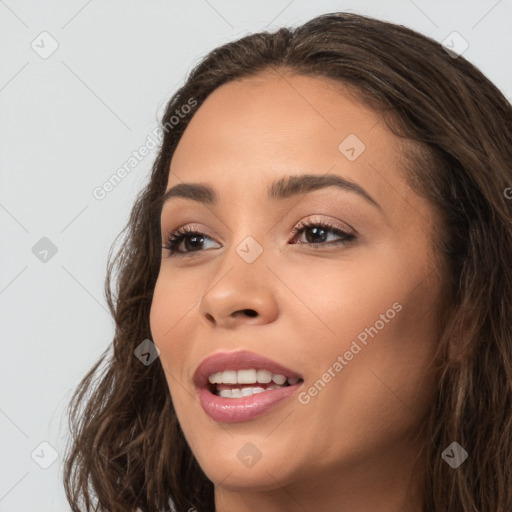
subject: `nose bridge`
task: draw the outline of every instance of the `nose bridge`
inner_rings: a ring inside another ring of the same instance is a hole
[[[229,249],[226,253],[221,266],[229,268],[235,267],[234,271],[244,273],[244,271],[249,273],[249,277],[255,274],[269,272],[265,265],[269,251],[269,226],[265,224],[265,217],[264,212],[259,213],[255,206],[251,206],[250,202],[248,199],[245,204],[238,203],[237,208],[239,212],[245,211],[244,215],[239,217],[231,226],[230,241]],[[256,214],[260,222],[255,222]],[[218,272],[223,272],[220,268]]]
[[[276,298],[274,294],[272,274],[266,266],[268,250],[252,235],[239,235],[233,231],[232,245],[226,253],[204,292],[199,307],[200,314],[209,321],[218,324],[230,324],[243,318],[253,318],[252,322],[267,322],[273,320],[277,313]]]

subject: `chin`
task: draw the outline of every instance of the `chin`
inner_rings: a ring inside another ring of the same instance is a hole
[[[285,470],[277,464],[266,464],[261,460],[254,466],[250,468],[243,467],[237,460],[230,463],[211,462],[201,467],[208,478],[215,486],[223,488],[230,491],[243,491],[260,492],[269,491],[281,488],[292,481],[292,475],[290,470]]]

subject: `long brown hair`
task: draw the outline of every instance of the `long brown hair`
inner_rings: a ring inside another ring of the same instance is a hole
[[[321,15],[299,27],[249,35],[211,51],[191,72],[185,84],[171,97],[161,121],[165,132],[149,181],[136,200],[117,255],[109,255],[105,292],[117,328],[112,344],[78,386],[69,407],[71,436],[64,471],[65,490],[73,511],[125,511],[162,512],[173,503],[177,510],[214,511],[214,488],[197,463],[180,429],[160,360],[147,366],[134,356],[134,350],[144,339],[151,339],[149,312],[161,259],[160,200],[165,191],[171,157],[191,118],[208,95],[222,84],[270,70],[283,75],[288,72],[331,80],[353,91],[366,104],[380,113],[391,131],[403,139],[403,175],[414,191],[429,200],[438,222],[432,246],[446,277],[446,302],[438,349],[439,379],[437,395],[425,430],[427,462],[423,504],[424,512],[445,511],[508,512],[512,509],[512,195],[512,107],[498,89],[466,59],[448,53],[440,44],[405,27],[354,14],[336,13]],[[451,468],[440,455],[455,440],[470,455],[457,469]],[[171,119],[177,109],[184,113],[178,123]],[[193,98],[198,108],[182,109]]]

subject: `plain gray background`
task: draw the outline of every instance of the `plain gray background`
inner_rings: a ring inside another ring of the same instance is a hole
[[[78,381],[112,340],[113,326],[102,291],[109,247],[125,224],[136,193],[144,186],[157,149],[153,149],[107,197],[98,201],[92,194],[143,145],[155,126],[165,104],[197,61],[212,48],[251,32],[300,24],[321,13],[343,11],[362,13],[409,26],[442,42],[455,30],[458,44],[468,43],[463,55],[477,66],[511,99],[512,95],[512,0],[436,1],[407,0],[383,1],[233,1],[223,0],[161,1],[26,1],[0,0],[0,139],[2,259],[0,274],[1,348],[0,369],[0,512],[69,511],[61,481],[61,463],[68,429],[63,411]]]

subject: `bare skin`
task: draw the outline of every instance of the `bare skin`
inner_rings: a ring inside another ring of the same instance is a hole
[[[185,198],[173,198],[164,205],[161,218],[164,246],[170,232],[187,225],[205,234],[199,250],[184,240],[178,249],[189,253],[171,256],[165,248],[151,308],[151,330],[161,358],[178,418],[192,451],[208,478],[215,484],[216,511],[223,512],[264,510],[270,512],[421,512],[422,472],[413,465],[422,445],[415,436],[433,400],[437,380],[429,369],[438,340],[437,314],[442,295],[442,282],[430,256],[432,217],[430,204],[410,190],[400,175],[398,140],[372,111],[320,78],[265,73],[253,78],[223,85],[210,95],[189,124],[172,158],[167,189],[184,182],[209,184],[219,197],[217,205],[207,205]],[[261,354],[301,373],[305,379],[299,395],[284,401],[260,417],[237,423],[219,423],[204,414],[191,376],[204,358],[216,352],[246,349]],[[267,199],[267,187],[277,179],[304,174],[340,176],[359,185],[379,206],[353,192],[331,186],[283,199]],[[341,237],[327,228],[321,237],[312,227],[295,236],[292,231],[302,220],[325,223],[355,235],[355,241],[343,245]],[[235,250],[250,235],[264,251],[249,265]],[[249,468],[236,455],[250,441],[262,455],[259,461]],[[338,147],[352,133],[366,146],[363,152],[356,138]],[[325,385],[314,388],[319,378]],[[344,356],[353,347],[353,357]]]

